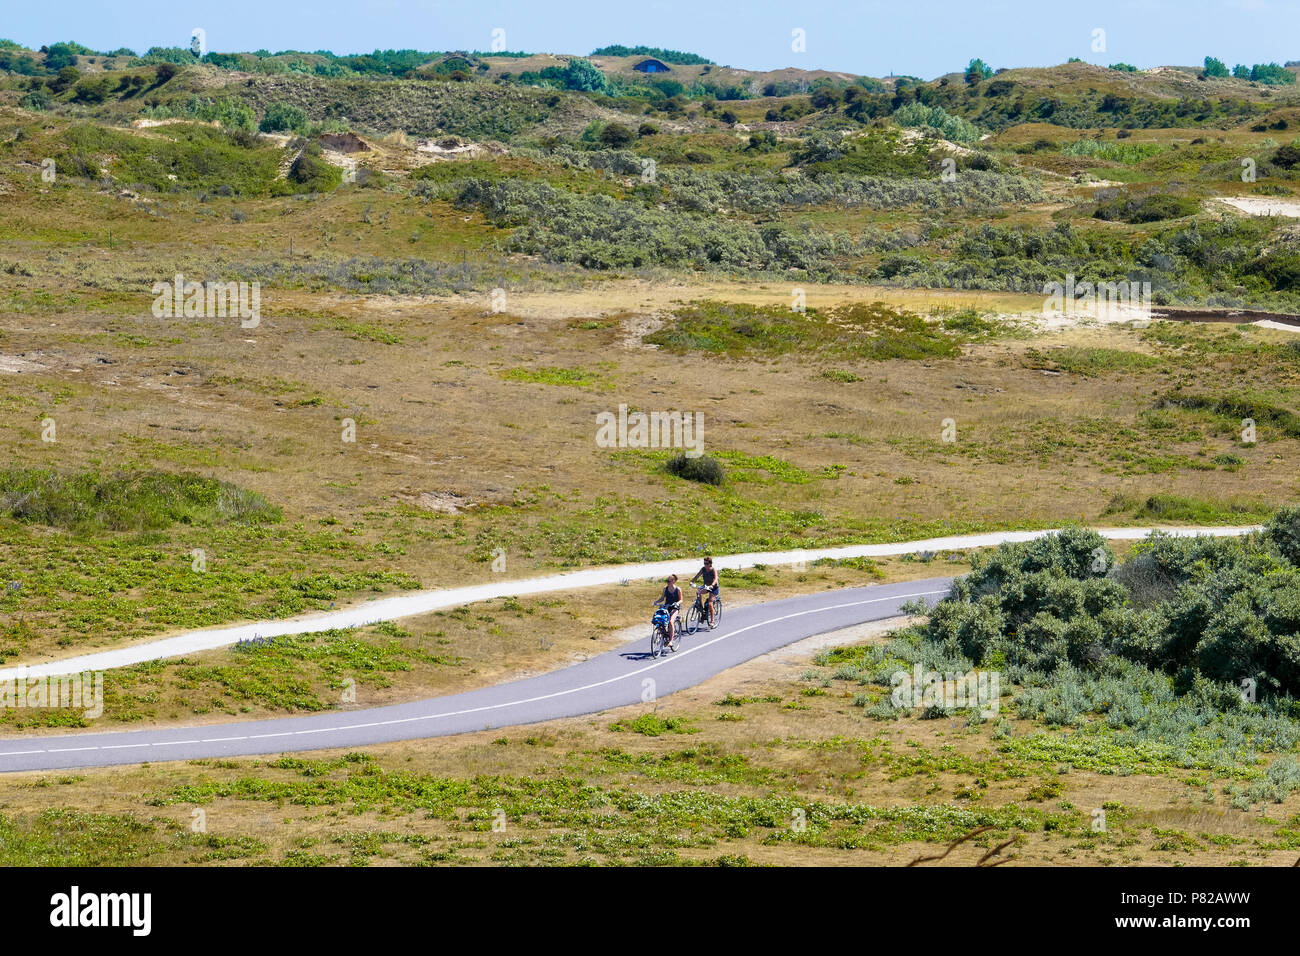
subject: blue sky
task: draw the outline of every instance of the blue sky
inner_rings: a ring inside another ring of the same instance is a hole
[[[1300,0],[1091,0],[1086,4],[1057,0],[782,0],[471,0],[295,0],[228,0],[181,3],[172,0],[63,0],[59,3],[6,0],[0,19],[0,36],[33,46],[70,38],[96,49],[185,46],[194,27],[205,29],[208,50],[297,49],[363,53],[377,48],[490,49],[493,28],[502,28],[508,50],[584,53],[608,43],[643,44],[697,52],[725,65],[762,70],[789,67],[836,69],[873,75],[905,73],[928,78],[961,69],[975,55],[996,67],[1052,65],[1074,56],[1103,65],[1121,61],[1141,66],[1198,63],[1209,53],[1230,64],[1300,60]],[[793,52],[790,39],[795,28],[806,31],[806,52]],[[1105,30],[1105,51],[1093,51],[1094,30]]]

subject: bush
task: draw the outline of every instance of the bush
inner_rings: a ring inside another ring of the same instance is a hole
[[[1283,145],[1276,150],[1271,160],[1272,164],[1282,169],[1289,170],[1294,168],[1300,164],[1300,150],[1294,146],[1290,145]]]
[[[258,127],[261,132],[301,131],[306,128],[308,120],[307,114],[299,107],[282,102],[274,102],[269,105]]]
[[[636,134],[629,128],[621,124],[612,122],[605,125],[598,135],[599,142],[610,149],[621,149],[631,144],[636,138]]]
[[[74,66],[66,66],[59,70],[55,78],[51,83],[51,88],[56,92],[62,92],[77,83],[81,77],[81,73]]]
[[[1202,75],[1206,77],[1221,78],[1227,78],[1230,74],[1228,69],[1222,60],[1208,56],[1204,60],[1204,67]]]
[[[692,264],[702,268],[759,269],[795,268],[823,273],[835,259],[849,254],[853,248],[846,237],[816,232],[802,232],[777,224],[759,226],[709,215],[691,215],[603,195],[579,195],[542,182],[515,180],[495,182],[473,179],[462,184],[454,201],[462,208],[478,208],[496,226],[513,229],[508,248],[556,261],[571,261],[591,269],[638,268],[655,265]]]
[[[1268,539],[1285,559],[1293,566],[1300,567],[1300,507],[1288,507],[1279,510],[1267,524],[1265,534]]]
[[[1161,193],[1142,197],[1121,196],[1099,205],[1094,214],[1095,218],[1110,221],[1121,221],[1132,224],[1148,223],[1194,215],[1200,209],[1196,199]]]
[[[637,56],[652,57],[666,63],[682,65],[711,65],[713,61],[699,55],[692,53],[640,45],[631,47],[617,44],[602,47],[592,51],[591,56],[612,56],[616,57]]]
[[[74,64],[76,56],[92,53],[89,49],[77,43],[69,41],[52,43],[43,48],[46,54],[44,64],[47,71],[51,73],[58,73]]]
[[[667,462],[667,470],[672,474],[685,479],[717,486],[722,485],[724,478],[724,469],[719,461],[710,456],[691,457],[683,453],[675,456]]]
[[[574,57],[564,71],[564,84],[567,89],[584,92],[604,92],[607,87],[607,80],[603,73],[587,59]]]
[[[975,142],[982,135],[981,130],[963,118],[951,115],[941,108],[912,101],[894,112],[892,118],[898,125],[905,127],[932,128],[946,139],[960,143]]]
[[[26,110],[37,112],[45,111],[49,109],[52,104],[48,95],[43,90],[34,90],[25,95],[19,102],[19,106]]]
[[[643,339],[678,355],[699,352],[735,356],[795,353],[833,358],[875,361],[957,356],[959,339],[913,313],[896,311],[881,303],[845,305],[825,312],[813,309],[797,314],[786,307],[703,301],[676,311],[671,321]]]
[[[1297,83],[1295,74],[1276,63],[1269,63],[1265,64],[1257,64],[1252,67],[1250,77],[1252,81],[1267,85],[1288,85]]]
[[[990,554],[974,556],[972,573],[954,583],[949,597],[937,606],[919,633],[947,653],[962,653],[978,664],[1001,660],[1029,674],[1060,674],[1064,668],[1103,672],[1117,658],[1174,676],[1179,692],[1232,698],[1243,680],[1251,680],[1261,696],[1280,699],[1300,693],[1300,647],[1294,636],[1300,628],[1300,568],[1284,564],[1249,539],[1177,538],[1156,534],[1139,546],[1139,556],[1115,570],[1112,555],[1095,532],[1072,529],[1025,544],[1005,545]],[[1270,539],[1292,550],[1300,512],[1281,511],[1270,524]]]
[[[318,145],[312,144],[301,152],[292,165],[287,175],[285,184],[276,184],[283,190],[299,192],[325,192],[333,189],[340,185],[342,178],[342,170],[325,160]],[[295,184],[298,188],[294,189],[287,184]]]
[[[83,80],[76,85],[73,94],[73,102],[85,104],[100,104],[108,97],[112,83],[111,79],[105,75],[96,78]]]

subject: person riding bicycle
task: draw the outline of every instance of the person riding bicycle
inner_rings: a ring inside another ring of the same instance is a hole
[[[672,645],[675,639],[675,629],[678,615],[683,599],[682,589],[677,585],[677,575],[671,574],[666,580],[666,584],[660,598],[656,603],[668,609],[667,644]]]
[[[703,566],[691,580],[692,585],[699,579],[702,585],[708,589],[708,595],[706,603],[706,607],[710,628],[715,625],[714,601],[720,594],[719,578],[711,557],[704,557]]]

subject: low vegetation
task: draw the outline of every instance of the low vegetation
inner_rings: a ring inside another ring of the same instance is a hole
[[[280,522],[282,513],[260,495],[218,480],[192,475],[177,475],[154,472],[119,473],[107,476],[96,473],[63,474],[41,469],[10,469],[0,472],[0,511],[20,521],[83,532],[163,530],[177,523],[189,525],[258,524]]]

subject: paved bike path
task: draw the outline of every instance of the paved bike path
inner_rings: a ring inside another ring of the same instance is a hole
[[[345,710],[299,717],[174,728],[97,733],[56,734],[0,740],[0,772],[65,769],[165,761],[257,755],[337,748],[356,748],[393,741],[451,735],[597,713],[622,706],[662,698],[762,654],[817,634],[899,615],[902,603],[919,598],[933,604],[946,594],[952,578],[931,579],[828,591],[742,607],[726,607],[718,629],[684,636],[678,651],[657,659],[649,657],[649,623],[638,639],[591,659],[535,677],[447,696],[376,708]]]

